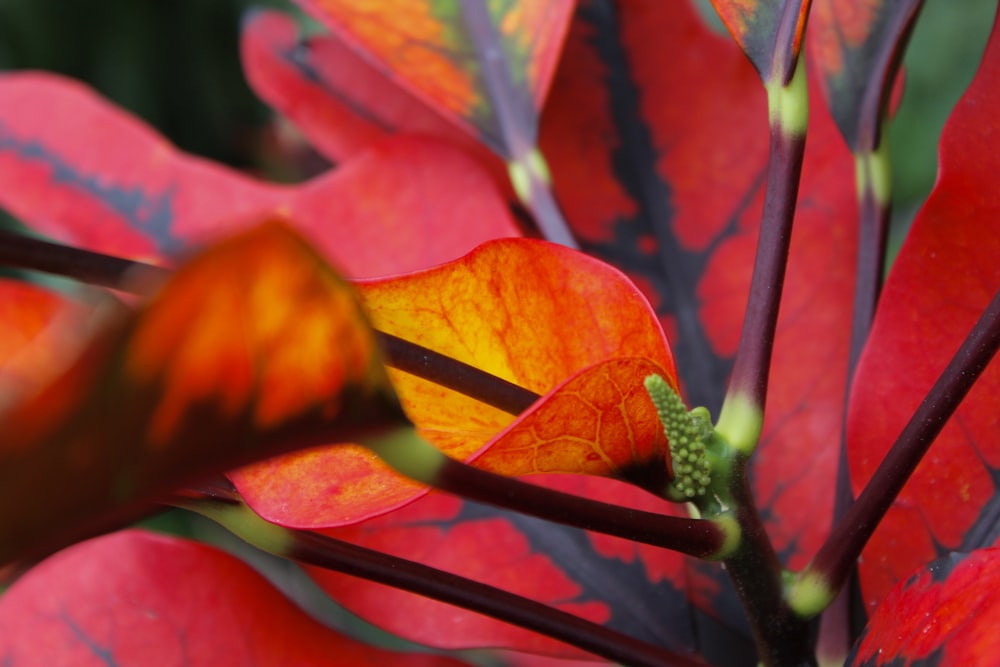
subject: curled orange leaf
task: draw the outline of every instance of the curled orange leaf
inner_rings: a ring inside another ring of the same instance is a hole
[[[457,262],[401,277],[362,283],[358,287],[376,328],[469,364],[545,397],[514,424],[514,415],[436,383],[397,370],[390,373],[406,411],[423,435],[451,457],[514,476],[531,472],[582,472],[611,476],[632,463],[647,462],[666,449],[658,421],[642,390],[642,377],[654,371],[676,383],[672,356],[654,312],[633,284],[613,267],[573,251],[540,241],[515,239],[490,241]],[[390,510],[416,498],[426,489],[396,475],[364,449],[342,446],[296,453],[238,470],[230,476],[250,505],[269,520],[294,527],[319,527],[349,524]]]

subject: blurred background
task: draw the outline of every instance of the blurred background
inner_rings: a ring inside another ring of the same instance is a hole
[[[277,178],[296,178],[295,172],[275,167],[272,154],[275,134],[269,110],[250,92],[241,72],[238,44],[240,18],[254,7],[269,7],[295,11],[289,0],[0,0],[0,69],[36,68],[59,72],[88,82],[105,96],[149,121],[183,150]],[[896,209],[895,242],[933,185],[936,171],[936,144],[945,119],[973,75],[988,36],[995,0],[927,0],[905,60],[907,71],[905,94],[889,135],[894,161]],[[708,0],[696,0],[707,17],[715,17]]]

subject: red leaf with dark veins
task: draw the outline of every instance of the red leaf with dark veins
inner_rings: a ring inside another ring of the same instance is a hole
[[[541,145],[551,163],[556,192],[585,248],[628,272],[656,306],[672,344],[687,398],[717,413],[742,323],[762,202],[768,148],[766,102],[758,77],[734,44],[709,32],[687,3],[635,2],[615,6],[597,0],[582,4],[572,27],[543,122]],[[843,398],[853,277],[856,207],[852,161],[828,114],[822,108],[813,110],[786,287],[778,327],[764,435],[752,469],[755,495],[763,507],[768,529],[788,566],[802,566],[828,532]],[[818,375],[806,369],[824,368]]]
[[[776,75],[783,75],[787,81],[796,62],[800,51],[811,0],[712,0],[713,5],[735,40],[765,81]]]
[[[48,559],[18,580],[0,599],[0,664],[22,667],[50,667],[54,665],[138,667],[153,664],[164,667],[190,665],[237,666],[257,664],[302,666],[340,664],[362,667],[462,667],[463,663],[450,658],[420,653],[401,654],[366,645],[328,629],[296,607],[259,574],[234,557],[210,546],[131,529],[78,544]]]
[[[895,76],[911,29],[922,5],[922,0],[815,0],[810,18],[809,38],[806,45],[812,62],[819,71],[818,79],[823,97],[848,144],[854,151],[871,150],[878,146],[882,117],[893,88],[891,78]]]

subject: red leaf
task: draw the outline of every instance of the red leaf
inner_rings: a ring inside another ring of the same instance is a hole
[[[1000,168],[998,137],[993,119],[1000,110],[1000,36],[995,28],[977,77],[949,119],[941,140],[939,182],[917,217],[887,281],[870,338],[858,368],[848,416],[848,440],[852,481],[856,491],[860,490],[1000,285],[1000,200],[991,175]],[[967,551],[992,544],[996,526],[994,478],[1000,463],[1000,444],[995,396],[1000,392],[1000,363],[994,359],[948,423],[870,541],[861,563],[861,580],[864,598],[873,607],[905,573],[947,551]]]
[[[712,34],[687,3],[635,2],[622,4],[612,22],[600,3],[584,3],[573,24],[543,123],[541,147],[549,158],[556,190],[576,231],[589,251],[625,269],[653,302],[672,344],[685,394],[693,405],[706,405],[717,414],[742,323],[762,203],[768,139],[765,93],[746,59],[730,41]],[[755,494],[765,508],[769,531],[791,567],[803,566],[828,532],[842,410],[853,279],[856,207],[852,161],[827,113],[819,107],[812,114],[799,205],[773,363],[764,436],[752,470]],[[829,370],[818,375],[806,371],[818,366]]]
[[[461,667],[462,663],[448,658],[424,654],[400,654],[369,646],[334,632],[302,612],[252,569],[228,554],[202,544],[131,530],[80,543],[48,559],[17,581],[0,599],[0,662],[21,667],[59,665],[124,667],[156,664],[165,667],[187,665],[329,665],[333,655],[337,663],[361,667]]]
[[[644,639],[682,650],[694,647],[692,620],[685,594],[684,557],[671,551],[638,545],[622,539],[597,535],[490,508],[434,492],[406,507],[356,526],[322,531],[337,538],[411,559],[509,590]],[[580,656],[580,652],[535,633],[411,594],[317,568],[308,568],[311,577],[348,609],[390,631],[410,639],[443,648],[496,646],[560,656]],[[676,506],[617,482],[579,475],[537,478],[544,485],[645,510],[674,513]]]
[[[635,460],[664,455],[663,431],[640,383],[647,373],[656,372],[671,380],[675,374],[669,348],[647,303],[629,282],[613,268],[574,251],[540,241],[510,240],[489,242],[457,262],[408,276],[360,284],[364,300],[376,328],[470,364],[540,394],[556,390],[515,422],[512,415],[430,381],[398,371],[391,374],[408,414],[424,435],[452,457],[508,474],[563,471],[608,474]],[[265,461],[232,474],[233,481],[256,512],[281,525],[312,527],[341,525],[374,516],[410,501],[425,490],[388,469],[365,450],[338,446]],[[593,409],[570,420],[566,411],[581,408],[581,399]],[[569,456],[583,447],[585,465]],[[560,434],[559,422],[572,430]]]
[[[542,3],[522,1],[497,5],[476,0],[459,4],[431,0],[373,5],[345,0],[299,0],[300,4],[348,44],[367,57],[402,86],[506,158],[519,154],[522,146],[513,145],[515,134],[531,147],[536,133],[538,112],[549,86],[573,4],[570,0]]]
[[[244,66],[249,83],[261,98],[292,121],[308,138],[313,147],[335,162],[341,162],[386,137],[397,132],[425,134],[448,140],[476,153],[488,164],[499,163],[480,143],[401,87],[388,75],[332,35],[317,35],[300,39],[297,25],[292,18],[279,12],[262,10],[254,13],[243,25],[241,49]]]
[[[991,547],[964,554],[954,553],[924,566],[894,587],[881,603],[846,662],[851,667],[870,667],[917,664],[941,667],[965,667],[996,664],[1000,657],[1000,635],[995,630],[1000,620],[1000,600],[995,593],[1000,583],[1000,550]]]
[[[280,187],[256,181],[209,162],[180,153],[144,124],[105,102],[80,85],[55,76],[32,73],[0,75],[0,205],[37,230],[83,248],[130,258],[163,260],[190,244],[202,243],[276,215],[295,219],[297,227],[351,276],[373,276],[412,270],[456,258],[487,239],[520,234],[492,180],[466,154],[428,139],[392,138],[370,147],[344,167],[299,186]]]
[[[810,33],[807,45],[812,63],[818,67],[820,88],[838,126],[853,151],[872,150],[878,146],[881,120],[892,89],[891,78],[895,76],[910,31],[922,5],[920,0],[887,1],[883,0],[815,0],[811,14]]]
[[[133,258],[158,257],[159,253],[178,249],[181,238],[193,231],[202,232],[237,221],[277,205],[281,191],[197,158],[180,154],[145,124],[104,102],[81,84],[53,75],[38,73],[4,73],[0,79],[0,205],[41,232],[85,248]]]
[[[160,494],[198,477],[318,441],[316,433],[347,439],[392,427],[409,427],[390,385],[371,331],[351,290],[300,238],[283,225],[272,222],[205,251],[174,274],[149,304],[135,313],[109,323],[73,365],[2,415],[0,454],[0,562],[42,554],[134,515]]]
[[[769,82],[773,76],[781,76],[788,80],[798,58],[810,5],[810,0],[711,0],[727,28],[764,80]]]

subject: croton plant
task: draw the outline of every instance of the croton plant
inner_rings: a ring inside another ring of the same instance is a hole
[[[994,33],[977,75],[944,128],[937,182],[883,283],[891,192],[884,128],[898,92],[900,56],[921,8],[918,0],[715,0],[730,37],[711,31],[690,3],[678,0],[298,0],[325,33],[279,11],[258,11],[243,23],[242,56],[249,84],[336,167],[298,184],[273,184],[178,151],[151,129],[78,83],[39,71],[0,74],[0,205],[25,226],[0,240],[0,529],[0,562],[7,589],[0,598],[0,665],[579,665],[993,665],[1000,661],[1000,553],[993,546],[1000,533],[1000,365],[990,362],[1000,338],[1000,36]],[[128,527],[166,505],[207,516],[250,544],[301,567],[275,584],[236,556],[204,543]],[[322,593],[364,620],[410,642],[391,652],[305,610],[298,601]]]

